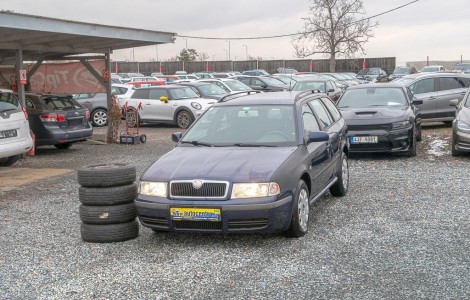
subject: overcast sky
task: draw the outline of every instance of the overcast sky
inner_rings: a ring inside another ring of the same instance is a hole
[[[146,0],[127,1],[123,0],[82,0],[78,1],[50,0],[16,0],[1,2],[0,9],[11,10],[15,12],[56,18],[169,32],[190,36],[224,37],[248,37],[267,36],[296,33],[303,28],[302,18],[308,15],[309,0],[182,0],[178,1]],[[366,46],[366,57],[396,57],[398,65],[408,61],[425,60],[428,55],[431,60],[459,60],[462,54],[464,59],[470,60],[470,11],[469,0],[421,0],[404,8],[373,19],[379,22],[379,26],[373,30],[375,35]],[[163,61],[178,54],[186,46],[207,54],[210,60],[222,60],[228,57],[229,43],[224,40],[205,40],[177,38],[174,44],[144,47],[117,51],[111,56],[115,60],[132,60],[133,52],[137,61],[147,61],[158,58]],[[230,58],[234,60],[246,60],[246,49],[250,56],[266,59],[295,59],[295,54],[289,38],[255,40],[231,40],[230,45]],[[410,2],[413,0],[362,0],[368,16],[378,14]],[[311,58],[326,58],[320,54]],[[364,57],[361,53],[355,57]]]

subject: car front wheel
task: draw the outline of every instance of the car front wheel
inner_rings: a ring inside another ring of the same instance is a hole
[[[291,222],[290,226],[287,232],[288,236],[297,238],[304,236],[308,232],[309,210],[309,191],[306,183],[301,179],[298,184],[297,191],[295,195],[293,206]]]
[[[190,113],[186,111],[183,110],[178,113],[176,117],[176,122],[179,128],[186,129],[192,124],[193,120],[193,119]]]

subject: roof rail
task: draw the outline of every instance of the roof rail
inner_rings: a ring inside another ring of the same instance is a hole
[[[233,100],[231,99],[227,99],[233,96],[241,95],[240,96],[235,98],[238,98],[242,96],[241,94],[251,95],[249,94],[254,93],[261,93],[261,91],[255,90],[251,90],[249,91],[243,91],[237,92],[227,95],[223,97],[219,100],[216,102],[224,102],[228,100]]]
[[[312,90],[308,90],[301,92],[295,96],[294,101],[295,102],[305,97],[306,96],[317,93],[323,93],[320,90],[316,89]]]

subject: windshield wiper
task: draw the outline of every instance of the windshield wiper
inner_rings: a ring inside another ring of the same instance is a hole
[[[243,143],[237,143],[233,144],[233,146],[244,147],[276,147],[276,145],[257,144]]]
[[[195,140],[191,141],[181,141],[181,143],[190,144],[194,145],[195,146],[202,146],[213,147],[213,145],[209,143],[202,142]]]

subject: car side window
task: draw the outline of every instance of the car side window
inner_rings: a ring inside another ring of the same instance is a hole
[[[341,119],[341,114],[333,103],[329,98],[321,98],[324,104],[327,108],[329,111],[335,122]]]
[[[308,104],[303,104],[302,109],[303,131],[304,139],[308,138],[308,134],[311,132],[320,131],[319,125],[316,118]]]
[[[131,98],[138,99],[148,99],[149,97],[149,89],[136,89]]]
[[[334,89],[333,85],[331,81],[327,81],[326,84],[326,92],[330,91],[328,90]]]
[[[319,99],[314,100],[310,101],[310,104],[318,117],[320,121],[320,122],[324,128],[329,127],[333,122],[331,117]]]
[[[198,96],[201,96],[201,93],[197,90],[198,89],[193,86],[187,86],[194,91]]]
[[[26,109],[34,109],[35,107],[33,103],[30,99],[26,98],[25,99],[25,103]]]
[[[253,81],[253,85],[256,86],[262,87],[264,84],[264,82],[258,79],[254,79]]]
[[[238,80],[247,85],[250,85],[250,78],[241,78]]]
[[[149,99],[155,100],[159,100],[161,99],[159,98],[163,96],[168,98],[168,95],[166,90],[160,89],[153,89],[149,90]]]
[[[442,78],[438,78],[439,84],[439,90],[441,91],[454,89],[465,88],[465,87],[461,81],[460,83],[457,77],[440,77]]]
[[[435,91],[434,82],[434,78],[427,78],[429,79],[424,79],[416,82],[410,85],[409,87],[411,91],[415,94],[420,94],[433,92]]]

